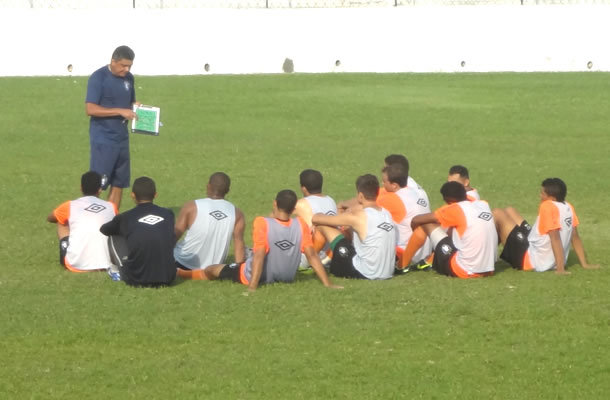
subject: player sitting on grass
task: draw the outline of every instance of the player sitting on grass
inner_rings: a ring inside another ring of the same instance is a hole
[[[405,250],[409,241],[413,235],[413,231],[411,228],[411,221],[417,215],[429,213],[431,211],[427,202],[416,188],[407,186],[408,176],[408,172],[403,164],[396,163],[386,166],[382,171],[382,178],[384,191],[381,191],[377,199],[377,204],[390,212],[398,230],[398,236],[396,246],[396,253],[400,263],[397,272],[406,272],[411,261],[418,263],[424,260],[423,266],[431,267],[424,261],[432,253],[432,247],[430,241],[422,230],[423,242],[418,247],[415,252],[409,252],[405,255]]]
[[[101,226],[100,230],[105,236],[110,236],[110,250],[112,259],[119,265],[120,279],[130,286],[145,287],[155,287],[166,286],[172,283],[176,274],[175,262],[173,256],[173,249],[175,244],[174,223],[174,214],[170,209],[162,208],[152,203],[157,194],[154,181],[147,177],[139,177],[133,183],[131,196],[137,204],[135,208],[117,215],[109,222]]]
[[[548,178],[543,181],[540,196],[541,202],[535,223],[532,228],[514,208],[498,209],[493,210],[499,237],[504,246],[501,258],[507,262],[514,268],[520,270],[526,270],[545,271],[555,269],[557,274],[565,274],[569,273],[565,268],[571,244],[583,268],[590,269],[598,268],[598,265],[591,265],[587,262],[582,242],[577,229],[579,222],[573,207],[570,203],[566,202],[567,188],[564,182],[558,178]]]
[[[470,184],[469,173],[467,168],[461,165],[453,165],[449,170],[447,181],[450,182],[455,181],[460,183],[464,186],[466,190],[467,198],[472,201],[476,200],[480,200],[480,196],[477,190],[471,187]]]
[[[491,210],[485,201],[469,201],[466,196],[466,191],[463,185],[457,182],[447,182],[441,188],[441,193],[447,205],[443,206],[433,213],[418,215],[412,219],[412,229],[421,226],[431,240],[434,247],[434,254],[433,267],[439,274],[461,278],[472,278],[493,274],[497,253],[498,239]],[[449,237],[442,228],[449,229]]]
[[[340,214],[335,216],[316,214],[312,217],[312,222],[325,237],[331,248],[333,255],[330,264],[330,272],[334,275],[340,277],[362,279],[386,279],[391,278],[394,270],[396,239],[397,235],[395,226],[388,211],[378,206],[376,202],[379,191],[379,181],[374,175],[368,174],[359,177],[356,182],[358,207],[351,208]],[[348,240],[335,226],[346,226],[353,230],[353,242]]]
[[[300,262],[300,253],[305,253],[313,269],[324,286],[334,288],[341,287],[332,285],[325,270],[313,248],[310,231],[306,223],[299,217],[291,218],[297,201],[296,194],[290,190],[281,190],[274,199],[271,217],[257,217],[253,224],[253,254],[243,263],[222,264],[212,265],[204,269],[202,276],[185,277],[200,280],[230,280],[247,285],[249,291],[255,291],[260,284],[268,284],[278,282],[293,282]]]
[[[56,208],[47,218],[47,222],[56,223],[59,240],[59,262],[67,269],[73,272],[83,272],[93,270],[108,269],[111,274],[113,266],[110,260],[107,238],[99,232],[100,226],[113,218],[117,213],[115,204],[97,198],[101,192],[101,177],[97,172],[89,171],[81,176],[81,189],[83,196],[75,200],[65,202]]]
[[[313,226],[311,221],[314,214],[321,213],[327,215],[337,215],[337,206],[333,198],[322,193],[323,178],[321,172],[310,169],[306,169],[300,173],[300,181],[301,191],[305,197],[298,200],[294,212],[295,215],[301,217],[307,224],[311,230],[313,240],[314,250],[320,253],[320,257],[323,261],[328,257],[326,253],[328,252],[329,248],[324,238],[320,233],[315,231],[315,227]]]
[[[231,241],[233,238],[235,260],[238,264],[245,260],[245,248],[244,239],[245,219],[241,210],[224,199],[230,188],[230,179],[228,175],[222,172],[216,172],[210,176],[207,186],[207,198],[187,202],[182,208],[176,221],[175,232],[177,240],[186,232],[184,239],[176,244],[174,255],[177,267],[187,273],[194,272],[210,265],[224,263],[228,252]]]

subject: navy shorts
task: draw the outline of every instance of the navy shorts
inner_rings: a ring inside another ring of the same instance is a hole
[[[126,188],[130,186],[130,165],[129,146],[115,146],[97,143],[91,143],[90,166],[90,170],[97,172],[102,176],[102,189],[106,189],[109,185],[115,187],[122,188]]]

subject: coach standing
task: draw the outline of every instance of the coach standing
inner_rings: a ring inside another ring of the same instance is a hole
[[[135,100],[134,78],[130,71],[135,55],[132,49],[127,46],[119,46],[113,52],[110,64],[99,69],[92,74],[88,81],[86,100],[86,113],[90,117],[90,170],[97,172],[102,176],[102,189],[111,188],[107,199],[119,208],[122,196],[122,189],[130,186],[130,166],[128,122],[137,117],[133,110],[133,105],[137,104]]]

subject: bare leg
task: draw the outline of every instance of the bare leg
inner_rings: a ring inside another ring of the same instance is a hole
[[[524,218],[520,215],[518,211],[512,207],[506,207],[505,211],[515,224],[519,226],[520,225],[524,222]]]
[[[61,239],[65,237],[68,237],[70,233],[70,229],[68,225],[63,225],[59,223],[57,223],[57,230],[58,238]]]
[[[509,213],[507,209],[493,209],[492,211],[494,218],[495,223],[499,238],[502,244],[505,244],[508,237],[512,230],[518,225],[513,219]],[[518,215],[514,209],[510,209],[517,215]],[[522,217],[520,221],[523,221]]]
[[[316,226],[316,231],[321,233],[324,237],[328,243],[332,243],[338,235],[343,234],[336,228],[328,226]]]
[[[120,209],[120,205],[122,197],[122,193],[123,189],[121,188],[116,187],[112,186],[110,189],[108,197],[108,201],[111,202],[116,205],[117,209]]]

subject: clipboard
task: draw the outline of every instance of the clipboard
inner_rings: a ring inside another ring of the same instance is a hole
[[[137,119],[132,120],[132,132],[135,133],[146,134],[155,136],[159,136],[160,118],[160,108],[158,107],[143,105],[135,106],[134,104],[133,111],[137,114]]]

